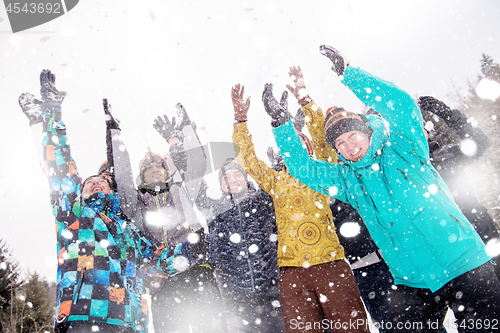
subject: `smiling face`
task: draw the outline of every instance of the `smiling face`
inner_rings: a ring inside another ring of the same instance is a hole
[[[222,191],[232,194],[241,192],[247,189],[247,183],[244,176],[242,172],[236,169],[228,169],[222,177],[221,180],[221,187]]]
[[[356,162],[360,161],[366,154],[370,146],[370,140],[369,136],[365,133],[360,131],[351,131],[343,134],[338,137],[335,141],[335,147],[337,150],[347,161]]]
[[[149,184],[161,182],[165,182],[167,178],[166,174],[166,170],[163,168],[162,164],[155,162],[151,162],[146,168],[144,172],[144,179],[145,183]]]
[[[109,194],[111,193],[111,189],[108,182],[104,177],[100,176],[95,176],[86,180],[84,184],[83,185],[82,195],[83,199],[87,198],[91,195],[95,193],[103,192],[105,194]]]

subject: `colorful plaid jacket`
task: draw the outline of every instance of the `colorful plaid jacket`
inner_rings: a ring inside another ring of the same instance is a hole
[[[73,321],[89,321],[129,327],[138,332],[147,332],[147,307],[143,294],[145,277],[165,274],[161,271],[160,262],[164,263],[168,252],[164,247],[157,247],[141,235],[137,228],[121,213],[118,195],[98,193],[94,194],[84,201],[81,197],[82,182],[75,163],[71,156],[64,124],[55,117],[57,112],[53,112],[52,117],[44,123],[43,137],[44,159],[50,186],[52,211],[56,218],[57,249],[58,255],[56,314],[55,323],[57,328]],[[151,265],[145,266],[146,261]]]

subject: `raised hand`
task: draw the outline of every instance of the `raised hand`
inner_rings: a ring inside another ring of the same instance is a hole
[[[236,84],[231,90],[231,94],[234,110],[235,111],[234,116],[235,121],[242,122],[247,121],[247,116],[248,110],[250,106],[250,98],[249,96],[245,102],[244,99],[244,86],[242,85],[240,90],[240,84]]]
[[[40,105],[43,103],[37,99],[36,99],[34,95],[30,93],[24,93],[20,95],[18,101],[23,113],[28,117],[30,126],[43,121],[42,112]]]
[[[331,61],[333,65],[331,68],[336,74],[340,76],[343,75],[345,70],[349,64],[349,60],[337,50],[334,48],[330,46],[326,45],[321,45],[320,48],[320,53],[325,56]]]
[[[292,66],[289,70],[289,75],[293,80],[295,87],[288,84],[286,85],[292,94],[297,98],[298,102],[301,106],[308,104],[311,100],[307,91],[304,78],[301,70],[300,66]]]
[[[157,130],[160,135],[167,141],[172,138],[177,136],[176,131],[166,115],[164,115],[163,118],[159,115],[154,121],[153,127]]]
[[[66,92],[61,92],[57,89],[55,84],[56,76],[49,70],[45,70],[47,69],[41,71],[40,78],[40,86],[41,86],[40,90],[43,103],[48,103],[53,102],[61,104],[66,96]]]
[[[176,105],[178,121],[175,117],[172,117],[172,125],[176,130],[177,132],[182,133],[182,131],[185,126],[192,125],[195,130],[197,128],[196,127],[195,123],[191,121],[184,106],[180,103],[177,103]]]
[[[120,130],[119,124],[119,120],[114,118],[111,112],[111,106],[106,98],[104,98],[103,101],[103,107],[105,115],[105,120],[107,128],[112,129],[116,129]]]
[[[270,84],[265,84],[263,93],[262,98],[265,110],[271,116],[272,120],[271,125],[274,127],[278,127],[282,125],[287,122],[290,118],[290,114],[287,108],[288,108],[287,104],[288,92],[286,91],[283,92],[280,102],[275,99],[273,95],[273,87],[272,83]]]
[[[432,113],[436,115],[444,120],[450,120],[453,114],[452,109],[443,102],[431,96],[421,96],[418,101],[418,105],[421,109]]]

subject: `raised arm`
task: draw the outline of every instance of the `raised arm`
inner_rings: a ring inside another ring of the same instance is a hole
[[[320,48],[320,52],[332,61],[334,65],[332,68],[336,74],[343,77],[341,82],[353,92],[361,102],[381,114],[384,119],[388,121],[391,127],[391,131],[396,135],[404,135],[412,144],[416,152],[421,156],[428,158],[429,152],[427,142],[423,130],[423,119],[420,111],[415,101],[408,93],[401,89],[391,82],[383,80],[361,69],[350,66],[347,58],[331,46],[323,45]]]
[[[304,118],[305,123],[312,138],[314,152],[317,158],[329,162],[337,162],[337,155],[331,146],[326,142],[324,130],[324,126],[325,116],[322,110],[314,102],[310,97],[306,87],[305,82],[301,68],[292,66],[289,71],[289,75],[293,80],[294,86],[287,84],[287,87],[296,98],[301,108],[300,110],[302,114],[298,113],[295,118],[300,117]],[[294,123],[296,125],[295,120]]]
[[[344,166],[337,164],[331,164],[321,160],[315,160],[309,156],[306,150],[303,146],[291,120],[289,120],[279,126],[274,126],[273,133],[281,155],[287,167],[290,174],[305,185],[318,192],[335,197],[343,201],[347,200],[344,188],[339,175]],[[275,99],[272,93],[272,85],[266,83],[263,94],[263,101],[266,112],[273,118],[272,124],[278,124],[284,119],[283,114],[288,114],[286,103],[278,103]],[[278,117],[279,121],[275,121]]]
[[[235,123],[233,127],[233,143],[239,146],[240,151],[237,157],[237,161],[245,170],[257,183],[263,190],[270,194],[275,183],[275,178],[278,174],[278,172],[272,169],[265,163],[258,158],[255,151],[251,136],[248,130],[247,123],[247,115],[250,105],[250,96],[244,102],[244,86],[240,86],[240,84],[236,84],[232,89],[231,95],[235,113],[234,114]]]
[[[132,168],[129,155],[121,136],[121,130],[119,126],[119,121],[113,116],[111,107],[107,99],[103,99],[103,107],[105,115],[106,129],[107,160],[110,166],[110,173],[114,180],[116,185],[116,189],[119,195],[121,210],[141,231],[143,222],[142,215],[133,177]]]
[[[55,85],[55,75],[48,70],[43,70],[40,75],[41,92],[42,100],[41,108],[43,113],[43,127],[42,136],[43,156],[44,164],[49,181],[52,210],[58,222],[64,223],[69,225],[78,220],[81,210],[76,206],[80,204],[81,188],[82,181],[78,173],[76,164],[71,155],[70,147],[67,143],[66,128],[61,119],[61,105],[66,93],[59,92]]]
[[[452,109],[443,102],[431,96],[423,96],[418,99],[418,104],[420,108],[436,115],[440,118],[462,139],[469,139],[474,141],[477,147],[477,150],[473,156],[468,156],[460,152],[465,161],[471,162],[475,161],[483,155],[487,151],[490,146],[490,142],[488,138],[481,129],[472,125],[468,120],[467,116],[455,109]]]

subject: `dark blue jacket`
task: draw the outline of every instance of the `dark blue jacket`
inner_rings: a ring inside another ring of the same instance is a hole
[[[274,209],[272,198],[265,192],[250,186],[247,192],[241,196],[225,195],[216,201],[203,194],[196,203],[203,208],[210,208],[212,215],[208,222],[210,233],[214,236],[215,248],[213,255],[217,280],[224,301],[229,301],[261,295],[278,295],[278,289],[279,271],[277,261],[277,234]]]

